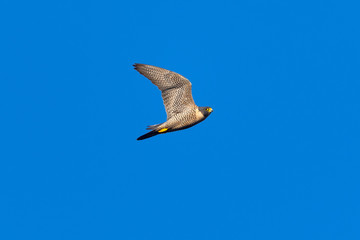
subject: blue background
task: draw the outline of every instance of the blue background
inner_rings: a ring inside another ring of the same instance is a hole
[[[262,0],[236,1],[1,1],[0,12],[1,31],[0,64],[1,144],[0,183],[0,239],[20,239],[157,239],[197,239],[360,239],[359,115],[360,65],[359,4],[354,1],[266,1]],[[145,133],[147,125],[163,122],[166,118],[159,90],[131,67],[134,62],[156,65],[178,72],[192,81],[195,102],[200,106],[211,106],[215,111],[207,120],[188,130],[163,135],[142,141],[135,139]]]

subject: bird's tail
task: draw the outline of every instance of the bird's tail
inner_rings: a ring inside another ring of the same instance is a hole
[[[147,133],[137,138],[137,140],[143,140],[154,136],[160,134],[156,131],[154,130],[152,131]]]
[[[151,125],[146,128],[148,130],[154,130],[161,124],[154,124],[156,125]]]

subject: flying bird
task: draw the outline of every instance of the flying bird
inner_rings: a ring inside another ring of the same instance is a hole
[[[207,118],[214,110],[210,107],[198,107],[193,100],[191,89],[191,82],[180,74],[155,66],[143,64],[134,64],[134,69],[147,78],[160,89],[167,116],[166,122],[148,126],[147,130],[153,130],[141,136],[136,140],[141,140],[152,137],[156,135],[181,130],[194,126]]]

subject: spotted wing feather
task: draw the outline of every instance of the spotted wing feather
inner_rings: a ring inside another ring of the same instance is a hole
[[[191,89],[191,85],[190,81],[181,75],[171,71],[161,68],[150,65],[140,64],[134,64],[135,69],[140,73],[150,80],[155,85],[160,89],[162,93],[162,97],[165,108],[167,115],[167,119],[169,119],[173,116],[183,111],[187,108],[193,108],[195,105],[192,95]]]

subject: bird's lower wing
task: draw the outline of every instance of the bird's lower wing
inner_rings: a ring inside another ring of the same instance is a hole
[[[135,69],[140,73],[149,79],[155,85],[161,90],[164,104],[168,119],[174,115],[182,111],[186,108],[195,106],[195,104],[192,96],[192,92],[191,85],[190,81],[181,75],[177,73],[161,68],[155,66],[142,64],[134,64]]]

